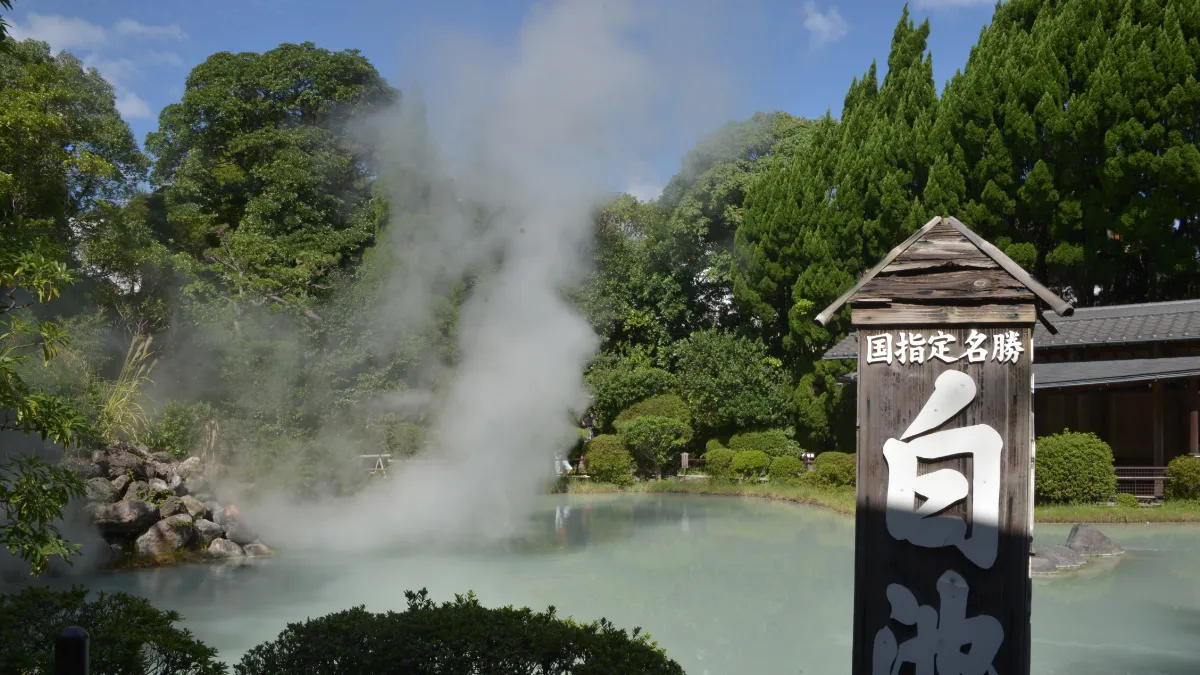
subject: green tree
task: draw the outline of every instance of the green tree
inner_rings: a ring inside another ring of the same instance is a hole
[[[673,417],[647,415],[635,418],[622,424],[620,428],[620,436],[636,458],[653,468],[659,478],[662,478],[663,470],[670,466],[676,456],[685,448],[692,438],[692,429],[686,422]]]
[[[348,126],[355,117],[395,102],[399,95],[357,51],[331,52],[306,43],[282,45],[263,54],[222,52],[212,55],[190,73],[182,100],[162,110],[158,130],[147,137],[147,147],[156,159],[151,183],[164,194],[166,214],[162,236],[204,263],[205,276],[219,284],[212,292],[250,300],[298,303],[328,287],[329,276],[358,256],[374,236],[387,213],[380,197],[371,192],[372,149],[356,139]]]
[[[742,428],[753,427],[765,428],[787,426],[792,418],[791,390],[780,361],[770,356],[762,342],[737,336],[727,331],[708,329],[694,333],[675,347],[675,366],[678,392],[687,403],[698,431],[703,437],[726,436]]]

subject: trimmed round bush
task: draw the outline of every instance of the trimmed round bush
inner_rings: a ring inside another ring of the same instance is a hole
[[[1114,499],[1115,505],[1118,507],[1129,507],[1136,508],[1140,506],[1139,500],[1134,495],[1127,493],[1117,493]]]
[[[856,483],[856,454],[828,451],[816,456],[812,470],[804,475],[804,481],[812,486],[827,488],[841,488],[854,487]]]
[[[584,456],[587,473],[598,481],[624,486],[631,484],[635,465],[632,455],[618,436],[612,435],[598,435],[587,443]]]
[[[663,417],[679,420],[686,423],[690,421],[691,416],[687,405],[681,397],[673,394],[662,394],[640,401],[617,415],[614,425],[618,426],[624,422],[629,422],[640,417]]]
[[[730,469],[733,474],[743,478],[757,478],[766,474],[771,464],[771,459],[765,452],[758,450],[747,450],[734,453]]]
[[[1184,456],[1178,456],[1168,464],[1167,471],[1168,480],[1165,489],[1165,498],[1172,500],[1200,500],[1200,457]]]
[[[1080,504],[1106,501],[1116,493],[1117,481],[1111,448],[1094,434],[1065,431],[1061,433],[1039,438],[1036,445],[1035,488],[1036,500],[1040,503]]]
[[[708,475],[713,478],[722,479],[730,477],[733,459],[736,453],[729,449],[722,446],[718,443],[716,448],[710,446],[715,442],[710,440],[709,445],[710,449],[705,452],[703,456],[705,463],[705,470]]]
[[[783,455],[774,458],[771,462],[768,475],[771,482],[791,484],[799,481],[804,469],[803,463],[795,457],[787,455]]]
[[[793,440],[787,430],[781,429],[764,430],[736,434],[730,438],[729,448],[735,451],[752,450],[759,450],[764,452],[772,458],[787,455],[799,458],[801,451],[800,445]]]
[[[620,436],[637,459],[649,466],[661,477],[663,470],[667,469],[678,455],[692,438],[692,430],[686,422],[675,418],[656,416],[642,416],[623,424]]]
[[[473,594],[456,596],[454,601],[436,605],[423,590],[407,593],[408,607],[404,612],[369,613],[361,606],[287,626],[276,639],[249,649],[235,668],[240,675],[291,675],[295,673],[353,673],[363,675],[457,673],[557,673],[564,675],[608,675],[612,673],[636,673],[640,675],[683,675],[684,671],[638,628],[628,632],[603,619],[588,624],[558,617],[552,607],[543,613],[510,606],[493,609],[482,606]]]

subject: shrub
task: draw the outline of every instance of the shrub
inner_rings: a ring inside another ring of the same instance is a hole
[[[211,418],[212,414],[211,406],[205,402],[188,405],[173,401],[166,404],[160,417],[150,426],[147,440],[147,444],[153,452],[165,452],[173,458],[182,459],[193,453],[203,436],[205,422]]]
[[[623,358],[603,353],[594,363],[585,378],[593,396],[591,409],[598,427],[607,428],[619,412],[638,402],[670,391],[675,383],[675,376],[665,370],[651,366],[648,362],[628,357]]]
[[[1173,500],[1200,500],[1200,457],[1184,456],[1178,456],[1168,464],[1167,471],[1168,481],[1166,485],[1165,498]]]
[[[1134,495],[1127,493],[1117,493],[1114,499],[1116,507],[1127,507],[1138,508],[1140,505],[1139,500]]]
[[[771,356],[762,340],[753,340],[725,331],[707,329],[694,332],[675,347],[676,389],[688,404],[693,416],[692,422],[696,429],[712,435],[720,435],[737,429],[758,427],[769,428],[787,424],[793,416],[794,406],[786,372],[779,361]]]
[[[93,601],[87,601],[87,589],[79,587],[57,592],[44,587],[31,587],[12,595],[0,595],[0,673],[53,673],[53,654],[55,638],[66,628],[73,625],[84,627],[90,635],[90,672],[117,675],[140,675],[144,673],[178,673],[184,675],[213,675],[226,672],[224,665],[217,660],[217,652],[193,637],[189,631],[175,626],[182,619],[177,612],[157,610],[147,600],[122,593],[111,594],[100,593]]]
[[[510,607],[491,609],[483,607],[472,593],[437,606],[423,590],[417,593],[407,592],[408,606],[406,612],[369,613],[361,606],[287,626],[275,640],[258,645],[246,653],[236,667],[238,675],[290,675],[294,673],[350,673],[373,675],[401,672],[416,675],[451,673],[556,673],[564,675],[608,675],[612,673],[635,673],[641,675],[682,675],[684,671],[637,627],[630,634],[605,620],[585,624],[557,617],[552,606],[544,613]]]
[[[788,455],[782,455],[773,459],[770,465],[769,472],[769,477],[771,482],[782,483],[794,483],[799,481],[804,470],[804,466],[802,462],[795,457]]]
[[[705,445],[706,452],[711,451],[717,449],[726,449],[727,447],[718,438],[714,438],[707,441]]]
[[[737,451],[748,450],[759,450],[774,458],[779,456],[788,455],[798,459],[801,453],[801,448],[791,437],[791,429],[773,429],[771,430],[748,432],[734,435],[730,440],[729,445],[730,449]]]
[[[804,482],[818,487],[829,488],[841,488],[854,487],[856,483],[856,454],[830,451],[818,454],[815,459],[813,469],[804,475]]]
[[[764,452],[757,450],[744,450],[734,454],[731,466],[732,473],[743,478],[757,478],[766,474],[771,464],[771,458]]]
[[[692,439],[692,430],[686,422],[674,418],[657,416],[642,416],[622,424],[621,438],[639,460],[654,467],[657,474],[661,477],[663,469],[669,467],[673,459]]]
[[[632,476],[635,466],[632,456],[622,440],[614,435],[598,435],[587,443],[584,455],[587,473],[598,481],[621,485],[629,485],[632,481]]]
[[[1066,431],[1037,439],[1035,473],[1035,493],[1037,501],[1043,503],[1094,503],[1108,500],[1116,491],[1117,483],[1111,448],[1092,433],[1083,433]]]
[[[711,477],[717,479],[724,479],[730,477],[733,459],[736,453],[733,451],[717,443],[717,447],[711,447],[714,441],[709,441],[710,447],[704,454],[705,466],[706,473]]]
[[[687,405],[681,397],[673,394],[662,394],[639,402],[621,412],[613,423],[619,427],[623,422],[627,423],[637,418],[650,416],[663,417],[679,420],[685,423],[690,422],[690,414]]]

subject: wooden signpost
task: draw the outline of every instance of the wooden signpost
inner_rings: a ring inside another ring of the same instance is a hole
[[[1073,310],[1000,251],[953,218],[935,218],[871,269],[859,282],[815,319],[824,326],[846,302],[859,335],[857,495],[853,674],[858,675],[1027,675],[1030,671],[1030,540],[1032,533],[1032,329],[1037,319],[1037,298],[1063,316]]]

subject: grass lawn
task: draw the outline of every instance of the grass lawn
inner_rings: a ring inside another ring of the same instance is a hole
[[[620,492],[647,493],[673,493],[764,498],[822,507],[850,516],[855,512],[855,493],[851,490],[840,491],[804,486],[794,486],[765,483],[728,483],[690,482],[668,479],[660,481],[638,482],[626,488],[610,484],[573,481],[568,492],[575,494],[594,494]],[[1128,507],[1099,505],[1035,506],[1035,521],[1043,523],[1127,523],[1172,522],[1200,523],[1200,502],[1168,502],[1158,506]]]

